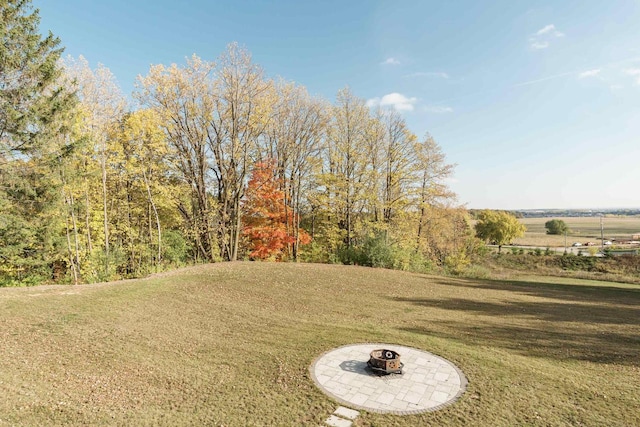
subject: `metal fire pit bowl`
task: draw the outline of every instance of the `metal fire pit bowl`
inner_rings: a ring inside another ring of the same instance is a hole
[[[402,374],[402,367],[404,366],[400,361],[400,354],[392,350],[384,349],[378,349],[371,352],[369,361],[367,363],[368,367],[377,373],[382,374]]]

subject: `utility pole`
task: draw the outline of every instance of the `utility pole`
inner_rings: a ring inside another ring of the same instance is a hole
[[[567,251],[567,230],[565,226],[564,235],[564,245],[565,247],[564,252],[566,255]]]
[[[604,254],[604,245],[603,228],[603,215],[600,215],[600,219],[601,237],[601,249]]]

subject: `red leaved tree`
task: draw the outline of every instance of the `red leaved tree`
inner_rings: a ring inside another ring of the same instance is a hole
[[[243,205],[245,224],[243,230],[243,234],[249,241],[250,257],[258,259],[269,259],[282,260],[287,254],[291,245],[296,242],[296,237],[289,232],[293,229],[293,217],[292,212],[286,208],[284,192],[279,189],[278,182],[274,176],[274,162],[260,162],[255,164],[248,185]],[[298,235],[300,245],[308,244],[311,240],[310,235],[300,228]]]

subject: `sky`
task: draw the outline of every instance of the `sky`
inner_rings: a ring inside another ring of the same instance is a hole
[[[147,75],[151,64],[184,64],[192,54],[214,62],[232,41],[246,47],[268,76],[283,78],[305,86],[311,94],[333,101],[338,91],[346,86],[371,106],[397,109],[418,138],[430,133],[456,168],[448,184],[458,195],[459,202],[476,209],[523,209],[640,208],[640,0],[519,1],[343,0],[338,1],[268,0],[127,0],[93,1],[81,0],[31,0],[40,11],[42,34],[51,31],[62,40],[66,55],[85,57],[93,68],[100,63],[112,70],[125,94],[133,92],[137,75]]]

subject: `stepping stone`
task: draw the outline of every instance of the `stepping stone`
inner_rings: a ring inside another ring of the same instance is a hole
[[[332,415],[324,422],[328,425],[332,427],[350,427],[352,426],[352,422],[348,420],[343,419],[333,415]]]
[[[359,412],[342,406],[339,406],[334,413],[336,415],[347,419],[354,420],[359,416]]]

